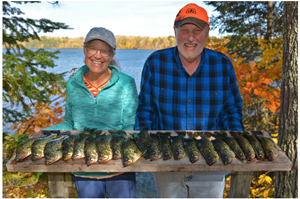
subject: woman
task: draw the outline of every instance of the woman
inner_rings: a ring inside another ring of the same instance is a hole
[[[67,85],[67,96],[65,114],[65,121],[57,125],[49,127],[43,130],[82,130],[86,127],[91,128],[96,128],[99,130],[134,130],[135,116],[138,100],[136,85],[133,78],[117,70],[114,58],[116,47],[116,40],[114,34],[110,31],[104,28],[92,28],[86,36],[84,44],[85,65],[80,68],[73,77],[68,80]],[[136,186],[135,182],[135,173],[73,173],[75,176],[75,180],[78,196],[81,198],[103,198],[107,196],[114,198],[134,198]],[[35,131],[39,132],[43,129],[37,127]]]

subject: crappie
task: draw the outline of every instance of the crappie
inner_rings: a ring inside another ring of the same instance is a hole
[[[157,134],[159,135],[160,139],[161,148],[163,160],[168,160],[172,158],[173,158],[172,143],[171,145],[170,134],[172,133],[162,133],[158,132]]]
[[[150,134],[150,144],[149,151],[150,161],[157,160],[155,159],[160,159],[162,155],[161,148],[160,139],[158,134]]]
[[[215,149],[213,144],[208,137],[201,135],[201,139],[197,140],[198,146],[198,148],[201,154],[205,159],[208,165],[210,166],[217,162],[219,158],[219,156],[216,150]]]
[[[62,146],[62,151],[63,153],[62,158],[63,160],[67,160],[71,159],[73,154],[75,142],[77,138],[78,135],[71,135],[63,141]]]
[[[215,132],[216,135],[221,137],[228,145],[232,150],[235,153],[236,157],[242,161],[246,159],[246,158],[243,151],[236,140],[232,137],[229,137],[226,132],[222,131],[224,132],[221,131],[220,133]]]
[[[47,142],[55,138],[56,138],[57,134],[55,133],[53,133],[48,136],[44,137],[44,136],[39,138],[34,141],[31,147],[31,159],[32,161],[37,160],[44,157],[44,149]]]
[[[101,163],[107,162],[107,161],[112,159],[113,155],[112,149],[111,147],[112,135],[102,135],[97,138],[98,141],[97,146],[98,158],[98,162]]]
[[[256,137],[262,146],[264,150],[266,156],[269,161],[275,160],[278,155],[279,151],[275,143],[269,138],[262,136],[264,135],[259,135],[255,134]]]
[[[68,135],[64,135],[59,138],[53,139],[48,142],[47,143],[44,149],[45,161],[45,165],[49,166],[48,165],[52,164],[62,158],[62,144],[64,140],[68,137]]]
[[[174,158],[176,160],[178,160],[186,156],[186,153],[184,147],[184,138],[180,135],[178,136],[172,136],[170,137],[171,141],[172,147]]]
[[[136,162],[142,155],[142,153],[138,146],[137,146],[135,142],[132,138],[124,139],[121,152],[122,154],[122,158],[123,166],[125,167],[130,165]]]
[[[113,134],[112,137],[111,146],[113,155],[112,159],[120,159],[122,157],[121,154],[122,144],[125,138],[126,132],[118,132],[118,134]]]
[[[189,138],[184,138],[184,147],[187,154],[191,163],[193,163],[199,160],[201,156],[200,152],[198,148],[197,140],[193,137]]]
[[[150,139],[150,135],[146,129],[142,129],[139,133],[135,134],[132,135],[137,145],[142,152],[143,153],[143,157],[146,159],[150,158],[149,157],[149,153]]]
[[[75,141],[74,146],[72,157],[72,160],[84,158],[84,147],[86,139],[89,137],[90,133],[86,132],[81,132],[83,133],[80,133],[77,137]]]
[[[213,143],[216,150],[221,158],[221,159],[225,165],[230,164],[233,160],[235,156],[235,154],[226,143],[226,142],[221,139],[220,137],[216,136],[214,140],[212,140],[212,144]]]
[[[84,150],[85,157],[85,161],[87,165],[88,166],[94,163],[98,162],[98,157],[97,146],[97,142],[96,135],[94,136],[89,136],[86,140]]]
[[[231,131],[230,133],[237,141],[242,149],[247,160],[250,161],[254,158],[255,158],[255,152],[249,141],[244,137],[242,136],[240,132]]]
[[[16,154],[15,161],[19,162],[21,161],[30,155],[31,155],[31,147],[34,142],[37,138],[32,138],[28,139],[19,144],[17,148],[16,149]]]
[[[242,135],[247,138],[250,143],[252,146],[255,152],[256,158],[259,160],[263,158],[264,158],[265,154],[263,148],[260,143],[255,136],[250,135],[248,132],[243,132]]]

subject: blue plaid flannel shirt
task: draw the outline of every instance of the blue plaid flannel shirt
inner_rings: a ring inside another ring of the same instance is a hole
[[[135,129],[138,130],[144,128],[148,128],[148,130],[237,130],[239,131],[244,130],[243,124],[242,107],[243,102],[239,90],[233,66],[229,58],[220,52],[204,48],[200,64],[196,71],[191,76],[187,73],[180,60],[177,46],[175,47],[156,51],[150,55],[146,61],[142,72],[141,89],[139,96],[139,102],[136,116]]]

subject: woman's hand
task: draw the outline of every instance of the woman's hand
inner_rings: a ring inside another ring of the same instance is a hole
[[[35,127],[34,130],[34,132],[29,135],[29,138],[38,137],[40,137],[42,135],[42,131],[43,129],[39,127]]]

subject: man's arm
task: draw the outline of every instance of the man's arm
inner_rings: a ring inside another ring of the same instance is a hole
[[[138,106],[137,111],[135,122],[135,129],[138,130],[144,128],[148,128],[148,130],[158,129],[157,128],[157,118],[155,112],[154,103],[152,102],[151,87],[151,72],[148,61],[147,60],[142,71],[141,86],[141,90],[140,90]]]
[[[230,89],[229,96],[225,104],[223,109],[223,113],[220,119],[220,125],[222,130],[235,130],[240,131],[244,130],[243,124],[243,120],[242,109],[243,101],[241,97],[237,83],[235,72],[233,67],[231,64],[230,75],[230,80],[229,85]]]

